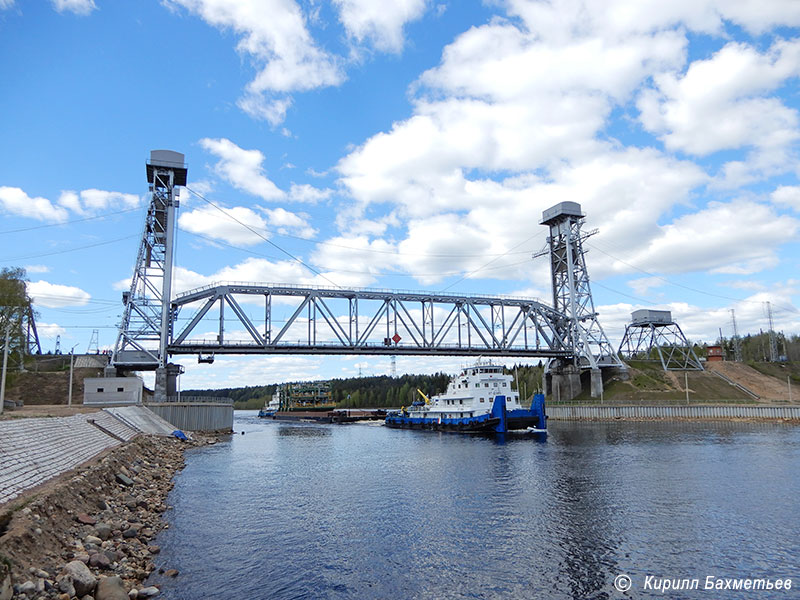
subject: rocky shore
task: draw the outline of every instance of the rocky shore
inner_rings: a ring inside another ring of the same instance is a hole
[[[157,597],[159,587],[144,585],[145,579],[156,569],[154,560],[160,549],[153,541],[159,530],[169,526],[162,521],[162,514],[168,509],[166,498],[172,486],[172,476],[184,466],[183,452],[186,448],[215,442],[211,436],[184,443],[172,437],[140,436],[5,508],[0,514],[0,599],[119,600]],[[179,577],[176,569],[163,570],[165,576]]]

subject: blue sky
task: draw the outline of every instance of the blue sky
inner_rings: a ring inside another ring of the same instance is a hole
[[[587,242],[595,302],[610,339],[618,340],[631,311],[643,307],[670,309],[691,339],[708,340],[731,333],[729,309],[734,308],[741,331],[767,329],[764,302],[772,303],[777,330],[800,333],[797,272],[800,195],[798,176],[800,41],[800,4],[794,1],[734,2],[729,0],[653,1],[510,0],[443,2],[413,0],[379,3],[372,0],[175,0],[137,2],[0,0],[0,137],[1,265],[27,267],[45,349],[53,349],[60,333],[62,349],[84,350],[95,328],[102,348],[113,346],[123,291],[132,272],[146,203],[145,161],[151,149],[168,148],[187,155],[189,187],[262,231],[272,242],[316,268],[336,285],[549,296],[546,259],[529,260],[544,244],[546,229],[538,224],[542,210],[562,200],[578,201],[599,233]],[[185,190],[179,217],[176,286],[181,291],[220,280],[299,283],[326,282]],[[186,358],[182,387],[222,386],[389,371],[389,358],[227,357],[208,367]],[[455,370],[463,360],[399,358],[398,371]]]

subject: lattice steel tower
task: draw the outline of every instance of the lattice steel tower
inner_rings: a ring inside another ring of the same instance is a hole
[[[171,331],[170,307],[175,225],[175,213],[179,205],[177,186],[186,186],[187,172],[183,154],[167,150],[153,150],[145,167],[150,193],[150,202],[145,221],[145,226],[129,291],[123,293],[124,312],[111,363],[118,371],[135,370],[157,370],[156,385],[156,395],[166,390],[159,390],[160,384],[164,383],[159,376],[158,369],[165,373],[168,361],[167,348]]]
[[[553,294],[553,308],[566,316],[561,329],[561,338],[565,346],[574,349],[574,364],[579,367],[595,369],[602,367],[612,367],[626,368],[606,336],[598,320],[592,297],[582,244],[584,239],[595,232],[583,234],[581,230],[584,218],[580,205],[574,202],[563,202],[543,212],[541,223],[550,227],[550,234],[548,238]]]
[[[670,311],[643,309],[631,313],[631,323],[627,325],[619,350],[619,354],[629,359],[648,361],[659,360],[664,370],[696,370],[703,371],[704,369],[692,346],[683,333],[679,325],[672,318]]]

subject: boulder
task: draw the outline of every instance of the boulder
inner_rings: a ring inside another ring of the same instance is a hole
[[[78,560],[73,560],[64,567],[59,577],[62,581],[66,580],[70,582],[74,588],[75,593],[79,598],[92,593],[96,585],[97,581],[84,563]],[[67,591],[58,586],[61,591]]]
[[[111,564],[111,559],[103,553],[99,552],[91,555],[89,562],[89,566],[102,569],[106,569],[110,568]]]
[[[105,577],[100,579],[97,585],[95,596],[95,600],[129,600],[129,596],[125,589],[124,585],[121,578],[114,576],[116,577]]]
[[[76,516],[76,520],[81,523],[91,525],[96,525],[96,519],[89,515],[84,513],[81,513]]]
[[[117,472],[115,475],[116,480],[123,485],[127,487],[133,486],[134,484],[133,480],[129,477],[121,472]]]
[[[142,588],[138,590],[138,598],[152,598],[158,595],[160,592],[159,588],[152,586]]]
[[[110,538],[112,534],[112,530],[111,526],[107,523],[102,522],[95,525],[95,530],[96,536],[102,540],[106,540]]]

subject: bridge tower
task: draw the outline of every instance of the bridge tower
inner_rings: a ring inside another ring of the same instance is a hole
[[[179,186],[186,186],[188,172],[183,154],[168,150],[153,150],[145,166],[150,195],[150,199],[143,232],[129,291],[123,293],[124,312],[111,363],[118,373],[136,370],[156,370],[155,402],[175,393],[176,379],[181,370],[180,366],[169,364],[167,349],[172,327],[170,308],[176,215],[179,204]]]
[[[580,390],[580,369],[591,369],[591,397],[599,397],[602,392],[602,382],[601,367],[614,367],[626,373],[626,367],[607,338],[598,320],[593,301],[582,242],[595,232],[581,233],[584,215],[579,204],[574,202],[562,202],[544,211],[541,224],[549,226],[548,244],[550,260],[553,300],[553,308],[564,316],[559,326],[561,340],[565,346],[575,350],[570,364],[562,359],[554,359],[548,362],[547,370],[551,375],[551,383],[554,388],[563,377],[567,378],[572,397]],[[558,397],[565,397],[558,391]]]

